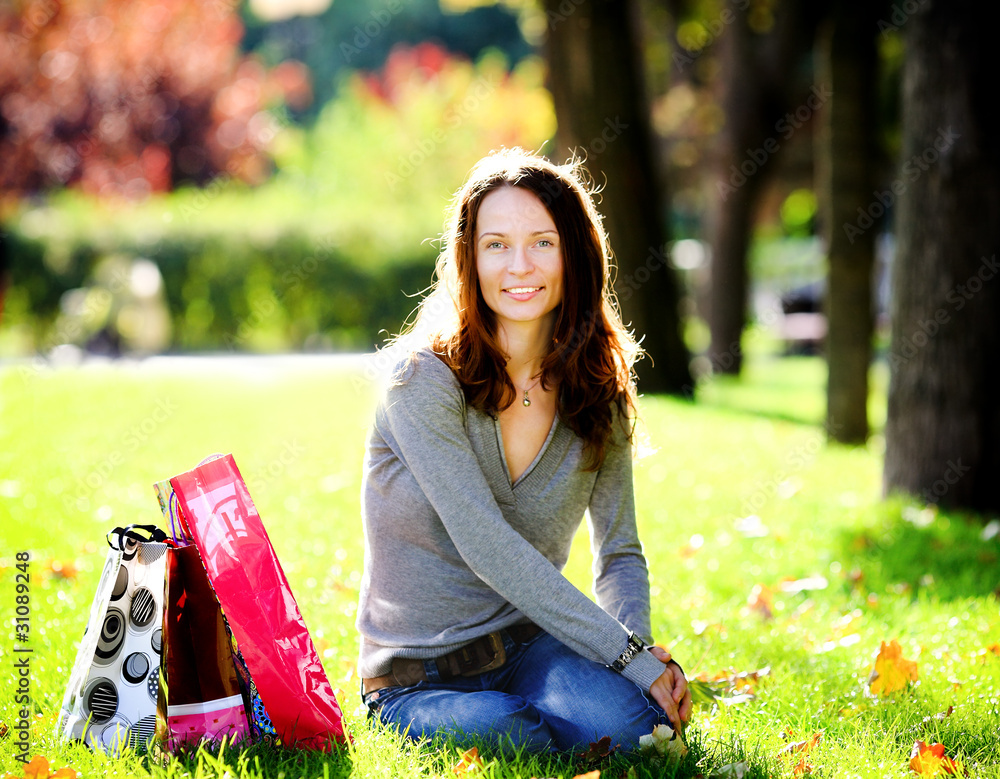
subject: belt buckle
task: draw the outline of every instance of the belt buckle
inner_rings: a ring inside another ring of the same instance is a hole
[[[502,637],[499,630],[489,634],[485,637],[488,641],[489,647],[494,653],[491,661],[485,665],[480,667],[474,671],[462,675],[470,676],[479,674],[496,669],[504,665],[506,661],[506,653]]]

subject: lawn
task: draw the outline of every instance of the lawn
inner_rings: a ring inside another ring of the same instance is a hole
[[[257,359],[183,359],[53,370],[28,363],[0,367],[0,597],[6,630],[0,640],[0,722],[14,728],[14,577],[17,552],[31,552],[31,630],[32,754],[46,755],[54,768],[70,764],[85,776],[227,777],[452,776],[461,751],[453,744],[410,746],[364,722],[354,669],[358,643],[353,627],[362,560],[359,496],[363,442],[374,405],[374,386],[356,358]],[[717,381],[703,386],[699,405],[651,396],[641,400],[645,450],[636,464],[637,515],[651,569],[654,631],[694,677],[716,681],[727,701],[699,705],[687,734],[691,752],[680,766],[614,756],[592,766],[580,758],[503,760],[486,754],[484,777],[567,777],[595,768],[605,777],[697,776],[791,776],[808,765],[815,776],[915,777],[908,764],[915,741],[938,742],[973,776],[1000,777],[1000,536],[981,518],[942,513],[902,499],[881,499],[881,437],[858,449],[827,445],[821,428],[823,368],[816,358],[756,358],[743,382]],[[55,740],[52,728],[105,554],[104,533],[113,526],[160,520],[151,483],[189,469],[212,452],[233,452],[263,518],[355,737],[352,748],[326,756],[266,749],[210,751],[162,764],[137,754],[113,758]],[[867,682],[879,645],[895,639],[920,677],[900,692],[872,697]],[[589,593],[589,556],[584,529],[566,570],[568,577]],[[0,738],[0,764],[21,777],[10,735]],[[809,750],[782,753],[785,746],[822,734]]]

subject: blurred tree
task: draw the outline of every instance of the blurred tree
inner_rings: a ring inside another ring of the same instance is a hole
[[[829,14],[820,27],[817,47],[818,79],[832,94],[822,108],[816,151],[816,177],[829,265],[826,304],[827,325],[826,352],[828,367],[826,430],[831,439],[847,443],[864,443],[868,434],[868,372],[871,359],[873,330],[872,289],[875,243],[875,230],[848,232],[843,227],[854,222],[858,205],[869,201],[875,184],[876,138],[877,25],[881,4],[873,1],[832,0]]]
[[[817,20],[815,5],[790,1],[725,0],[716,23],[719,27],[720,67],[718,82],[724,123],[715,149],[712,199],[707,219],[711,246],[711,298],[708,318],[711,337],[710,358],[714,372],[739,374],[742,364],[742,333],[748,317],[748,279],[747,260],[756,203],[764,184],[776,169],[774,158],[793,135],[809,124],[824,95],[815,83],[803,92],[797,75],[801,65],[811,54]]]
[[[884,484],[887,491],[898,489],[919,494],[929,502],[987,512],[1000,512],[1000,358],[1000,263],[1000,139],[995,98],[1000,71],[994,47],[1000,20],[1000,6],[969,0],[923,0],[890,21],[907,35],[903,82],[903,161],[900,176],[879,200],[898,198],[898,251],[893,272],[892,331]]]
[[[632,325],[651,359],[637,366],[644,391],[690,394],[692,390],[688,351],[682,338],[679,305],[681,295],[679,282],[667,256],[667,196],[654,149],[646,93],[636,6],[633,1],[603,0],[544,0],[548,25],[547,56],[558,124],[557,138],[562,154],[576,149],[585,158],[590,172],[603,187],[600,205],[618,265],[616,286],[625,322]]]
[[[0,5],[0,156],[4,162],[0,175],[0,193],[27,193],[70,184],[95,194],[137,199],[151,192],[166,191],[183,180],[203,184],[219,174],[251,182],[261,181],[269,169],[263,150],[274,133],[274,119],[263,109],[286,100],[308,100],[309,84],[302,66],[290,62],[269,74],[258,62],[241,56],[237,47],[243,30],[232,3],[177,0],[168,4],[153,0],[24,0]]]

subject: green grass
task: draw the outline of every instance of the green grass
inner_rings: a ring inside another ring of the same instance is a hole
[[[364,722],[353,668],[358,646],[353,626],[362,559],[359,496],[363,442],[374,404],[373,387],[349,364],[227,361],[196,368],[187,363],[49,371],[19,364],[0,368],[0,593],[5,630],[0,639],[0,722],[14,726],[12,634],[15,552],[31,550],[33,752],[92,776],[208,777],[450,777],[460,749],[449,743],[414,747]],[[1000,541],[981,538],[983,519],[935,512],[901,499],[881,500],[880,438],[858,449],[827,445],[817,423],[822,415],[822,364],[814,359],[775,360],[751,359],[744,382],[718,381],[702,387],[701,405],[647,396],[641,403],[648,451],[636,464],[637,508],[652,578],[655,633],[692,675],[771,668],[756,686],[756,697],[739,705],[697,707],[689,732],[691,755],[679,768],[620,758],[600,766],[604,778],[624,776],[633,764],[635,777],[712,775],[727,764],[745,761],[749,777],[791,776],[795,760],[778,756],[787,736],[799,741],[822,729],[823,738],[807,757],[817,776],[909,777],[908,752],[916,740],[939,741],[976,776],[1000,778],[1000,656],[982,650],[1000,641]],[[103,533],[116,525],[160,519],[151,482],[185,471],[216,450],[233,452],[252,492],[355,737],[353,747],[328,756],[263,748],[208,750],[162,765],[139,755],[112,758],[57,741],[51,731],[105,554]],[[865,684],[879,643],[895,638],[919,668],[919,683],[886,699],[868,698]],[[486,777],[571,777],[585,767],[577,758],[488,758]],[[589,561],[584,530],[567,567],[567,576],[589,593]],[[783,580],[825,577],[826,587],[795,593],[781,590]],[[770,591],[769,616],[747,602],[756,584]],[[0,764],[14,770],[12,737],[0,738]],[[933,719],[953,705],[949,718]]]

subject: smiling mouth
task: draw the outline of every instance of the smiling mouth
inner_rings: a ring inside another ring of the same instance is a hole
[[[540,291],[545,287],[513,287],[504,289],[503,291],[513,294],[525,294]]]

